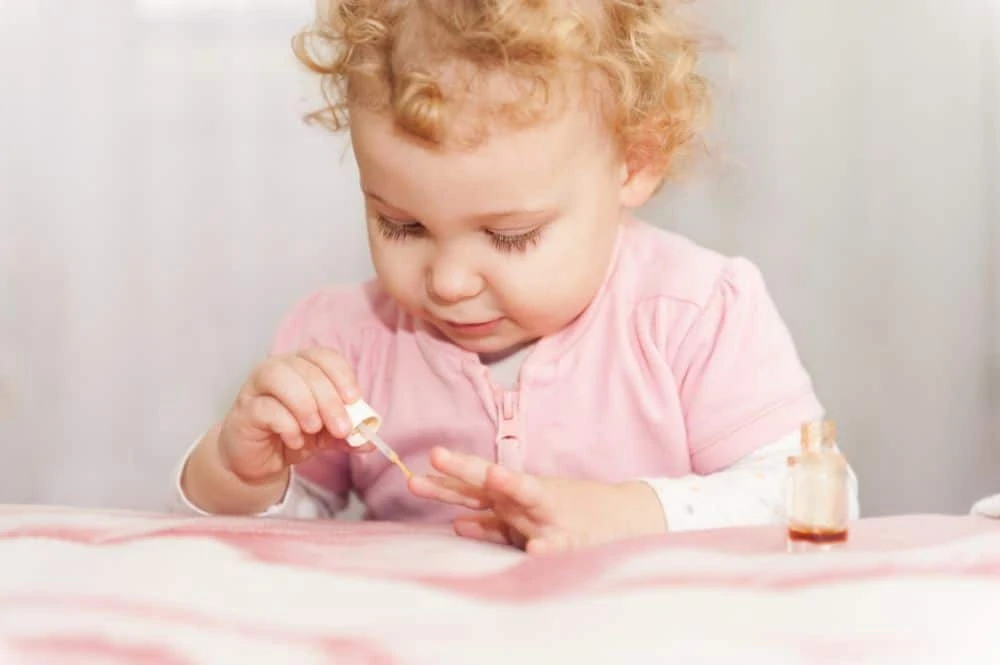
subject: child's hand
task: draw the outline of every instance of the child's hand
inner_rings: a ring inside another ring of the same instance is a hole
[[[574,549],[634,536],[664,532],[666,527],[661,506],[654,492],[644,483],[607,484],[590,481],[538,477],[513,471],[474,456],[437,448],[431,453],[431,463],[443,476],[414,477],[410,482],[410,491],[419,496],[482,511],[455,519],[455,530],[459,535],[473,539],[512,544],[534,554]]]
[[[263,483],[275,478],[287,468],[308,458],[318,450],[339,447],[352,450],[370,450],[370,445],[352,449],[342,440],[352,429],[344,405],[361,397],[354,373],[341,354],[329,349],[314,348],[299,353],[270,358],[255,369],[242,388],[222,424],[218,440],[219,454],[224,466],[246,483]]]

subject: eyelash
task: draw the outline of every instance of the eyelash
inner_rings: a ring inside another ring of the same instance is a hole
[[[505,253],[522,253],[539,242],[542,230],[541,226],[525,233],[516,235],[502,234],[487,232],[494,247],[498,250]],[[417,223],[402,223],[391,220],[383,215],[377,214],[376,219],[380,234],[386,239],[395,241],[402,240],[419,235],[423,227]]]

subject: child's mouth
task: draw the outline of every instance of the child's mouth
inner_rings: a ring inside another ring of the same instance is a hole
[[[491,320],[476,322],[461,322],[441,321],[442,327],[459,337],[483,337],[492,334],[502,321],[504,317],[498,317]]]

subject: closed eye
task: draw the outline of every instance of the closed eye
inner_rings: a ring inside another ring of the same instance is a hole
[[[376,214],[376,221],[380,234],[388,240],[400,240],[421,234],[425,228],[417,222],[404,222],[392,219],[380,214]]]
[[[528,248],[537,244],[540,238],[543,227],[540,226],[524,233],[516,234],[503,233],[488,231],[491,241],[498,250],[505,253],[520,252],[525,252]]]

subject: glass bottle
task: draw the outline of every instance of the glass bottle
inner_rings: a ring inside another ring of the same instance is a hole
[[[836,445],[836,426],[829,420],[804,423],[801,428],[801,454],[788,460],[787,515],[787,543],[789,551],[829,550],[845,542],[848,536],[849,504],[849,481],[847,461]]]

